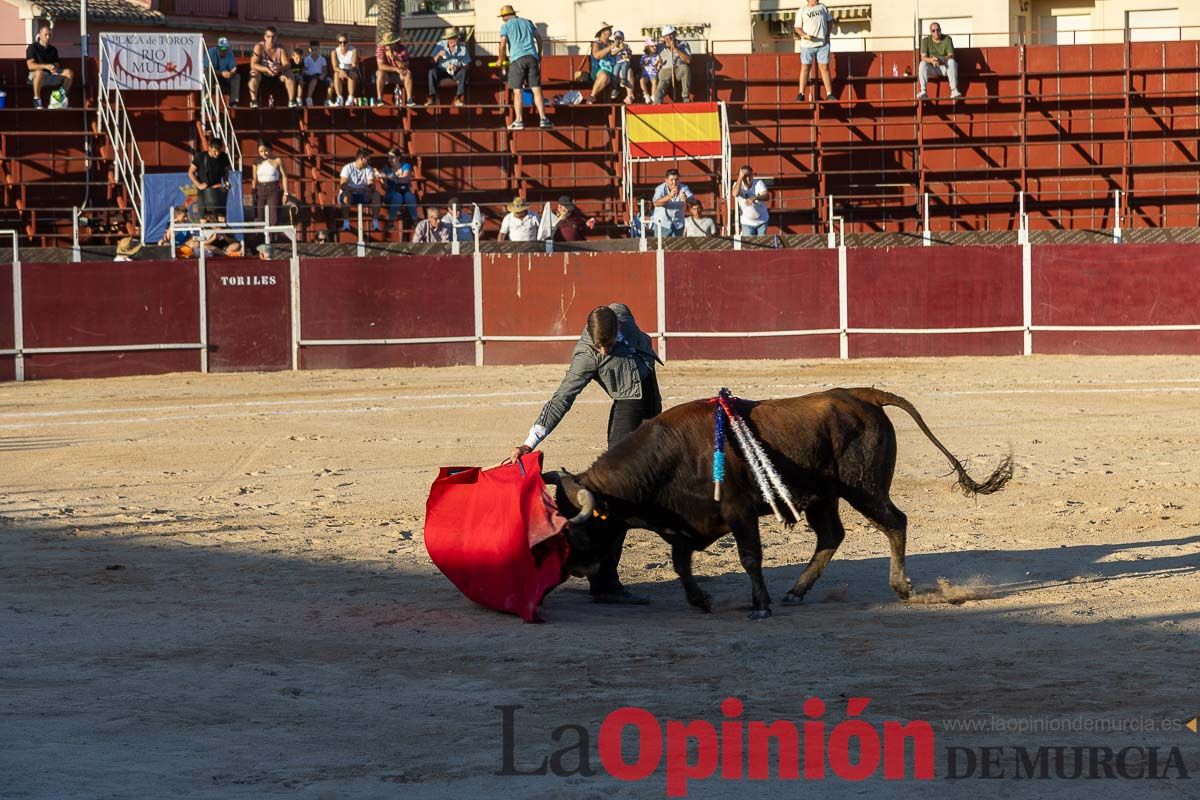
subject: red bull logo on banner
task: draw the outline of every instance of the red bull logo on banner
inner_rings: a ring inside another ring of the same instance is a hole
[[[101,64],[103,84],[111,88],[151,91],[165,90],[180,91],[199,91],[203,87],[204,53],[204,40],[200,34],[154,33],[103,33],[101,37]]]

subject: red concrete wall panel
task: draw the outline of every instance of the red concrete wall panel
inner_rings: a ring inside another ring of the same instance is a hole
[[[1200,325],[1200,245],[1084,245],[1035,247],[1032,252],[1033,324],[1053,326],[1118,325]]]
[[[369,369],[411,367],[441,367],[474,363],[474,342],[458,343],[390,345],[319,346],[302,348],[300,355],[301,369]]]
[[[690,360],[797,359],[837,358],[839,354],[839,335],[790,336],[753,338],[669,338],[668,353],[671,361]]]
[[[15,380],[15,356],[9,355],[0,355],[0,382],[7,382]]]
[[[1038,354],[1104,355],[1200,355],[1200,331],[1139,331],[1117,332],[1083,331],[1062,332],[1058,331],[1042,332],[1033,333],[1033,352]]]
[[[24,366],[26,380],[96,378],[161,374],[176,372],[195,372],[201,369],[200,352],[199,348],[183,350],[141,351],[125,351],[89,353],[43,354],[25,355]]]
[[[849,354],[850,358],[899,357],[1005,356],[1020,355],[1023,351],[1023,332],[905,335],[901,334],[852,334],[849,338]]]
[[[207,312],[210,372],[225,372],[285,370],[291,368],[291,336],[290,264],[286,261],[269,261],[241,259],[207,262]]]
[[[565,366],[569,361],[575,342],[484,342],[484,363],[490,365],[553,364],[561,364]]]
[[[199,342],[199,310],[198,265],[194,262],[170,261],[135,261],[131,262],[101,262],[24,264],[22,268],[22,288],[24,327],[24,343],[27,348],[98,346]]]
[[[15,348],[15,339],[12,272],[12,264],[1,264],[0,269],[0,350]]]
[[[308,340],[425,338],[474,335],[473,263],[469,256],[410,256],[389,258],[301,260],[301,339]]]
[[[641,329],[648,332],[657,331],[656,256],[653,252],[642,253],[546,254],[506,254],[484,255],[482,259],[483,285],[483,323],[485,336],[577,336],[585,325],[587,315],[595,306],[621,301],[630,307]]]
[[[849,321],[850,328],[915,329],[1001,327],[1023,325],[1021,247],[966,247],[942,250],[938,248],[854,249],[847,252],[847,286]]]

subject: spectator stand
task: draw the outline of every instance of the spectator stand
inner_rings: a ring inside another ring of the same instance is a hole
[[[725,226],[728,231],[730,223],[731,201],[729,196],[731,155],[728,119],[724,102],[704,102],[649,105],[628,104],[621,109],[623,187],[627,218],[632,222],[634,215],[634,165],[656,162],[703,161],[718,161],[720,166],[718,197],[725,197]],[[640,218],[644,229],[646,222],[644,215]]]
[[[172,33],[101,33],[99,39],[99,80],[97,100],[98,128],[108,135],[111,146],[115,182],[127,192],[145,245],[146,195],[145,188],[146,162],[135,135],[135,117],[125,99],[125,92],[152,93],[157,101],[166,93],[199,94],[199,132],[202,140],[215,135],[225,140],[233,172],[241,179],[242,165],[241,149],[226,102],[209,59],[203,35]]]

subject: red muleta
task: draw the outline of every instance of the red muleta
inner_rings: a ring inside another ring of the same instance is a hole
[[[527,453],[517,464],[485,470],[477,467],[442,467],[431,489],[427,504],[424,537],[426,549],[435,565],[466,597],[488,608],[516,614],[528,622],[541,622],[537,609],[545,595],[563,581],[568,545],[563,530],[568,521],[558,513],[541,477],[542,452]]]

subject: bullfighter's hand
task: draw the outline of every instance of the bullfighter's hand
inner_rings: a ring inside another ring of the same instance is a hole
[[[514,464],[525,454],[531,451],[531,448],[523,444],[513,449],[510,455],[501,462],[499,466]]]

